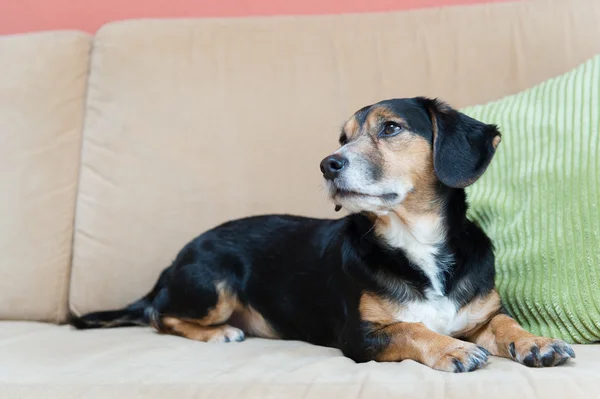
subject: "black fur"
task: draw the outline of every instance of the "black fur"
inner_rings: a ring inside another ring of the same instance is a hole
[[[123,310],[93,313],[71,320],[76,328],[110,327],[151,324],[158,314],[187,319],[201,319],[217,302],[216,282],[225,282],[238,296],[242,303],[256,309],[282,338],[304,341],[339,348],[349,357],[357,361],[373,360],[376,352],[387,345],[389,337],[374,332],[372,325],[361,320],[358,301],[364,292],[372,292],[400,301],[423,298],[431,283],[421,269],[410,261],[400,249],[390,249],[373,231],[373,221],[367,214],[353,214],[337,220],[324,220],[285,215],[258,216],[227,222],[199,236],[184,247],[169,268],[162,273],[156,285],[148,295]],[[488,293],[494,288],[494,257],[491,242],[481,229],[466,219],[467,204],[464,190],[444,183],[467,179],[481,167],[482,160],[467,160],[460,165],[456,177],[444,171],[437,190],[448,235],[439,253],[453,256],[454,261],[444,273],[444,293],[460,307],[477,297]],[[422,99],[392,100],[388,105],[399,110],[412,129],[422,135],[434,146],[433,129],[427,103]],[[478,128],[468,119],[453,114],[440,122],[449,152],[458,151],[461,157],[470,156],[455,136]],[[479,132],[473,145],[480,146]],[[447,162],[445,156],[439,156],[443,165]],[[364,119],[367,111],[361,111],[360,117]]]
[[[479,178],[489,165],[495,150],[493,140],[500,135],[496,125],[485,124],[455,110],[436,100],[422,98],[418,100],[434,111],[437,127],[437,134],[434,138],[434,168],[439,179],[445,184],[451,187],[463,188],[469,185]]]

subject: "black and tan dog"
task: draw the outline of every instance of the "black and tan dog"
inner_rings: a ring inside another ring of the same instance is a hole
[[[320,163],[332,201],[351,214],[338,220],[323,220],[283,215],[259,216],[228,222],[199,236],[182,249],[171,266],[162,272],[154,288],[143,298],[121,310],[99,312],[71,318],[76,328],[91,328],[150,325],[160,332],[208,342],[242,341],[246,334],[260,337],[299,340],[335,347],[357,362],[414,360],[439,370],[455,372],[471,371],[485,365],[489,355],[502,356],[533,367],[555,366],[575,357],[572,348],[562,341],[534,336],[520,327],[504,310],[494,286],[494,257],[492,244],[483,231],[466,218],[467,205],[464,188],[477,180],[487,168],[501,139],[495,126],[481,123],[438,101],[424,98],[387,100],[361,109],[342,128],[339,149]]]

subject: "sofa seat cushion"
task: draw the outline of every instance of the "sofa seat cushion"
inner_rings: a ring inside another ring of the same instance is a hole
[[[505,359],[495,358],[484,369],[465,374],[452,374],[432,370],[415,362],[356,364],[337,350],[299,342],[257,339],[251,338],[242,343],[220,344],[201,343],[177,337],[157,334],[149,328],[75,331],[69,327],[30,322],[1,322],[0,331],[0,397],[51,398],[168,398],[312,398],[319,399],[331,397],[356,398],[470,398],[483,397],[487,399],[520,397],[559,398],[597,398],[600,367],[600,345],[576,345],[577,359],[566,366],[547,369],[530,369]]]

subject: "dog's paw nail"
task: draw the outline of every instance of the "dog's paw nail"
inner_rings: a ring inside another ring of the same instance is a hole
[[[239,342],[244,341],[245,339],[245,333],[244,335],[243,331],[240,331],[239,335],[238,335],[234,337],[234,341]]]
[[[485,356],[489,356],[491,355],[489,351],[486,349],[480,346],[477,347],[487,355]]]
[[[509,352],[513,359],[516,359],[516,350],[515,343],[513,342],[511,342],[509,346]]]
[[[509,344],[509,351],[513,359],[529,367],[550,367],[564,364],[569,358],[574,358],[575,354],[573,350],[569,345],[562,341],[554,339],[541,337],[531,337]]]
[[[454,372],[457,373],[464,372],[466,371],[464,365],[457,359],[453,359],[454,369],[455,367]]]
[[[534,345],[529,350],[529,354],[524,357],[523,362],[523,363],[529,367],[535,367],[541,365],[540,351],[538,347]]]
[[[450,350],[442,355],[432,366],[434,369],[456,373],[469,372],[482,367],[488,362],[488,353],[485,349],[472,344],[464,344],[463,346],[450,348]]]
[[[542,356],[541,361],[543,366],[545,367],[549,367],[553,365],[555,356],[553,352],[549,352]]]

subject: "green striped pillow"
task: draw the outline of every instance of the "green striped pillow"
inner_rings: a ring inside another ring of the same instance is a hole
[[[497,286],[508,309],[525,328],[536,334],[563,339],[572,343],[587,343],[600,340],[600,92],[600,55],[571,71],[520,93],[485,105],[471,107],[462,111],[481,121],[498,124],[503,135],[503,140],[488,170],[479,181],[467,190],[471,206],[469,217],[479,223],[492,238],[496,248]]]

